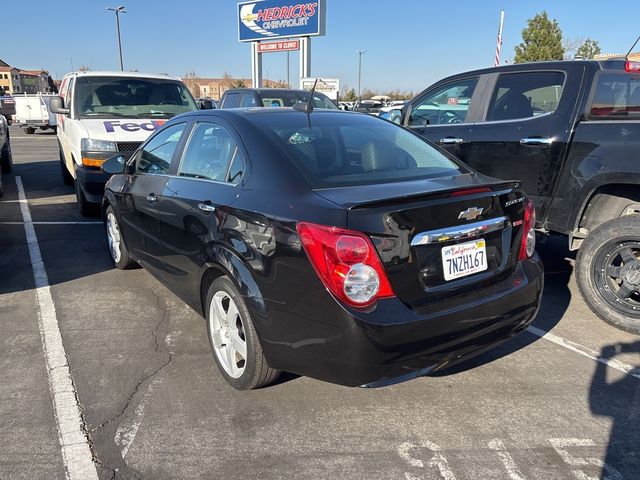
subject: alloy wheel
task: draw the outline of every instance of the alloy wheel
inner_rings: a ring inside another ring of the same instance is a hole
[[[221,365],[229,376],[233,378],[239,378],[244,372],[247,359],[247,348],[244,325],[236,303],[225,291],[217,291],[210,302],[209,321],[209,330],[214,351]]]
[[[121,253],[120,248],[121,238],[118,223],[114,213],[110,211],[107,216],[107,239],[109,250],[114,261],[116,263],[120,262]]]

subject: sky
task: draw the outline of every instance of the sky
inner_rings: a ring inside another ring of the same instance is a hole
[[[511,60],[527,20],[543,10],[557,20],[565,38],[573,39],[589,37],[598,41],[604,53],[625,53],[639,34],[640,2],[636,0],[620,0],[608,3],[590,0],[536,1],[500,0],[459,0],[455,2],[435,0],[327,0],[326,36],[311,38],[311,74],[318,77],[339,78],[341,86],[358,87],[358,50],[366,50],[362,57],[362,86],[379,92],[397,89],[416,93],[443,77],[464,71],[493,65],[500,10],[505,9],[505,19],[501,60]],[[182,76],[192,71],[201,77],[222,77],[225,72],[235,77],[251,78],[250,44],[237,41],[236,0],[155,0],[117,0],[63,0],[53,4],[49,1],[31,0],[27,9],[22,2],[6,1],[0,11],[2,34],[0,41],[0,58],[11,65],[25,69],[45,68],[57,79],[73,69],[86,66],[92,70],[115,70],[119,67],[114,14],[104,8],[124,5],[128,12],[121,16],[121,33],[125,69]],[[263,55],[263,74],[267,79],[286,80],[287,55],[281,52]],[[298,78],[298,52],[290,54],[291,83]]]

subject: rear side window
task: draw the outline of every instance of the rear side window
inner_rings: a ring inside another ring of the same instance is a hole
[[[616,72],[603,72],[597,79],[594,90],[590,110],[591,116],[603,119],[630,118],[640,119],[640,75]]]
[[[222,107],[225,108],[235,108],[239,107],[242,94],[238,93],[230,93],[226,95],[225,96],[224,101]]]
[[[367,115],[343,114],[325,115],[318,113],[310,115],[310,122],[306,115],[256,115],[249,119],[281,146],[312,188],[325,188],[375,184],[449,176],[460,173],[461,167],[422,138],[396,125]]]
[[[162,130],[150,139],[138,155],[136,161],[136,173],[166,174],[168,172],[172,158],[185,128],[186,123],[179,123]]]
[[[492,121],[522,119],[534,117],[555,111],[561,98],[565,77],[563,72],[524,72],[499,75],[488,109],[487,120]]]
[[[240,178],[244,169],[244,162],[242,153],[233,137],[226,128],[218,124],[209,122],[202,122],[197,124],[192,133],[179,168],[178,175],[194,178],[224,182],[236,183]]]

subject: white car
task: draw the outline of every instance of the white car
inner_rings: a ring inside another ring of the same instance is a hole
[[[165,75],[146,74],[134,72],[73,72],[64,76],[60,89],[60,96],[53,97],[50,102],[50,110],[57,114],[57,136],[59,145],[61,170],[64,183],[70,185],[75,184],[76,197],[81,214],[88,215],[96,211],[102,200],[105,184],[110,176],[101,171],[100,167],[105,160],[116,155],[121,155],[128,159],[145,139],[170,118],[178,114],[198,109],[186,85],[179,79]]]
[[[389,106],[380,108],[378,115],[379,117],[394,123],[400,124],[401,118],[401,113],[402,105],[397,106]]]

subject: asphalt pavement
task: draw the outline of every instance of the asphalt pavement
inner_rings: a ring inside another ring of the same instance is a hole
[[[533,327],[506,344],[450,371],[379,389],[348,388],[286,374],[276,385],[255,391],[235,392],[217,372],[207,340],[205,322],[144,270],[119,271],[112,268],[99,218],[82,218],[77,211],[72,188],[62,184],[55,134],[41,132],[29,136],[11,127],[15,172],[5,177],[6,192],[0,204],[0,479],[64,479],[72,458],[64,453],[64,422],[52,400],[58,397],[42,342],[43,302],[36,283],[17,187],[18,176],[22,182],[44,269],[75,392],[73,399],[81,414],[81,426],[99,478],[140,479],[444,479],[543,480],[566,479],[640,479],[640,338],[612,328],[595,317],[580,298],[573,276],[574,257],[561,237],[550,237],[538,247],[546,267],[544,302]]]

